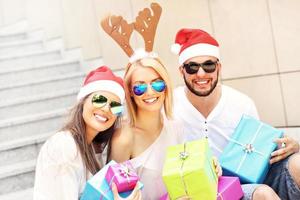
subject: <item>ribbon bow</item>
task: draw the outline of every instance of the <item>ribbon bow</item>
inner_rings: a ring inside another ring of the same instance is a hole
[[[183,161],[187,159],[189,155],[189,153],[185,151],[179,153],[179,158]]]
[[[182,152],[179,152],[179,157],[182,162],[181,164],[180,171],[180,176],[182,183],[184,187],[185,195],[188,196],[187,186],[185,181],[184,178],[184,170],[183,172],[184,161],[188,158],[189,154],[186,150],[186,143],[184,143],[183,148],[184,148]]]
[[[120,165],[120,170],[119,168],[120,175],[126,178],[128,183],[130,182],[130,181],[129,177],[134,175],[132,171],[127,165],[121,164]]]
[[[247,153],[251,153],[255,151],[254,146],[251,144],[246,144],[245,143],[244,148],[243,150]]]

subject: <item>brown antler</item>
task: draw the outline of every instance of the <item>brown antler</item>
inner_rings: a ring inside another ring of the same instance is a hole
[[[122,19],[124,18],[120,16],[116,16],[112,15],[114,16],[109,16],[105,18],[101,21],[101,25],[104,31],[114,39],[129,57],[133,54],[133,50],[129,43],[131,35],[133,31],[134,27],[133,23],[129,24],[128,24],[126,20]]]
[[[142,36],[144,40],[145,44],[145,49],[147,52],[151,52],[153,48],[154,40],[155,35],[158,22],[161,15],[162,9],[159,4],[155,3],[151,3],[151,10],[152,8],[153,16],[151,13],[150,9],[146,8],[139,12],[139,14],[136,18],[136,22],[134,22],[134,27]]]

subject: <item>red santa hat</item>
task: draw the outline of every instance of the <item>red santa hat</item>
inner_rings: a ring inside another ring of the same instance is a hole
[[[86,77],[84,83],[79,92],[77,96],[78,101],[90,94],[97,91],[107,91],[113,93],[119,97],[121,101],[121,103],[123,103],[125,96],[123,79],[119,77],[114,75],[112,71],[106,66],[102,66],[90,72],[89,73]]]
[[[179,64],[181,65],[187,60],[193,57],[200,56],[213,56],[219,59],[220,59],[219,50],[219,45],[218,43],[211,35],[204,31],[199,29],[182,29],[178,31],[178,32],[175,39],[175,44],[173,44],[171,49],[173,53],[179,55]]]

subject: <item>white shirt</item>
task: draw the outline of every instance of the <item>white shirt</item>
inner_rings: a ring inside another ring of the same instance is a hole
[[[37,162],[36,169],[34,191],[34,200],[78,200],[80,196],[83,191],[86,181],[86,174],[85,169],[80,153],[72,136],[70,132],[58,132],[46,141],[42,147],[39,154]],[[88,177],[92,176],[89,172]]]
[[[140,178],[140,181],[144,184],[144,188],[142,190],[142,196],[144,200],[159,200],[159,198],[167,192],[167,191],[163,182],[162,176],[162,172],[166,154],[167,148],[169,146],[179,144],[183,142],[183,136],[182,138],[183,131],[183,127],[181,123],[177,121],[165,119],[163,128],[160,134],[156,140],[142,153],[138,156],[130,160],[133,166],[136,170]]]
[[[249,115],[258,118],[258,114],[254,103],[249,97],[242,93],[234,89],[227,86],[222,85],[222,90],[221,97],[215,108],[212,111],[206,118],[190,103],[186,96],[185,87],[183,86],[176,88],[174,92],[174,118],[179,120],[183,122],[185,135],[185,140],[187,141],[208,137],[210,145],[215,156],[219,156],[225,147],[228,142],[224,136],[231,136],[239,122],[243,114]]]

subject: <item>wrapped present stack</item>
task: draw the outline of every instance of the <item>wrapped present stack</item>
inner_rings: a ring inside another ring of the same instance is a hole
[[[120,196],[124,198],[130,195],[134,187],[138,184],[138,188],[141,189],[144,185],[139,181],[137,176],[129,162],[124,162],[126,163],[119,164],[114,161],[111,161],[106,165],[88,181],[82,194],[80,200],[112,200],[114,199],[111,187],[112,181],[116,184]]]
[[[249,116],[243,116],[233,134],[230,139],[228,137],[229,143],[225,148],[220,158],[220,163],[223,169],[223,174],[227,176],[239,176],[241,183],[262,183],[266,176],[270,166],[269,163],[270,155],[276,148],[278,144],[274,143],[275,138],[279,138],[283,136],[283,132],[268,125],[256,119]]]
[[[238,177],[231,177],[221,176],[220,178],[219,176],[218,189],[218,193],[217,200],[240,200],[243,196],[244,195],[242,190],[240,182]]]
[[[186,196],[191,199],[195,199],[216,200],[217,194],[217,183],[218,179],[214,169],[212,158],[212,153],[208,145],[207,138],[204,139],[190,142],[178,145],[168,147],[167,152],[166,159],[164,164],[163,173],[163,180],[166,186],[169,195],[169,199],[175,199]]]

